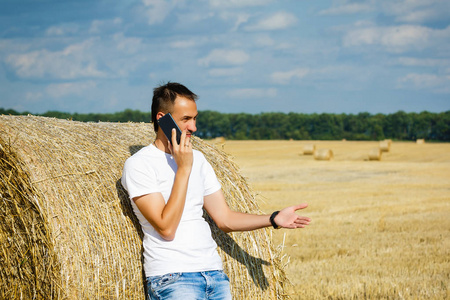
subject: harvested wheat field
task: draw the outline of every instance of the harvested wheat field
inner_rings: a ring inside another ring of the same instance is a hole
[[[259,207],[267,214],[279,208],[303,202],[309,203],[309,207],[300,213],[313,219],[308,228],[295,231],[285,230],[273,231],[274,243],[284,245],[284,253],[291,257],[286,271],[293,285],[291,292],[292,299],[450,299],[450,144],[434,143],[392,142],[388,152],[383,152],[380,160],[369,160],[369,151],[379,146],[379,142],[321,141],[227,141],[220,146],[231,155],[258,194]],[[317,149],[332,149],[334,156],[331,161],[317,161],[310,155],[303,155],[303,148],[314,143]]]
[[[134,152],[153,141],[154,134],[150,123],[87,123],[30,116],[0,116],[0,299],[145,299],[141,259],[142,245],[139,225],[132,212],[128,197],[119,182],[124,162]],[[225,272],[229,275],[234,299],[286,299],[286,280],[284,260],[280,252],[273,246],[269,229],[240,233],[224,234],[211,223],[214,238],[219,246],[219,253],[223,259]],[[221,183],[228,203],[234,210],[257,213],[259,209],[252,191],[236,166],[225,153],[198,139],[193,139],[194,148],[203,152],[214,168]]]

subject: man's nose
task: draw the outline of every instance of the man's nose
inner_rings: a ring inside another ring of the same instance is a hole
[[[197,131],[196,125],[196,121],[195,120],[191,120],[188,125],[187,129],[192,132],[192,133]]]

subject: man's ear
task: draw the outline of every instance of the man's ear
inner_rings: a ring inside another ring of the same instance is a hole
[[[162,112],[158,112],[156,116],[156,120],[158,120],[166,114]]]

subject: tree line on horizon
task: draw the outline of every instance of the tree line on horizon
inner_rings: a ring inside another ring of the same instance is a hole
[[[401,111],[390,114],[372,114],[365,112],[354,114],[333,114],[327,113],[315,114],[267,112],[258,114],[238,113],[223,113],[215,111],[201,111],[198,115],[196,136],[205,139],[220,137],[232,140],[272,140],[276,139],[311,140],[377,140],[390,139],[402,141],[414,141],[418,139],[425,139],[431,141],[450,141],[450,111],[435,113],[425,111],[418,113],[408,113]],[[128,109],[121,112],[100,114],[100,113],[75,114],[55,111],[49,111],[38,116],[50,117],[85,122],[151,122],[151,113]],[[0,115],[26,115],[31,113],[0,108]]]

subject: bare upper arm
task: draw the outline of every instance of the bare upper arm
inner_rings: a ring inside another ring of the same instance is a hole
[[[204,207],[208,214],[214,221],[219,228],[224,229],[228,216],[231,211],[228,205],[222,192],[222,190],[218,190],[212,194],[204,197]]]
[[[135,197],[132,199],[142,214],[147,220],[157,231],[160,226],[162,217],[162,212],[165,206],[165,202],[163,197],[161,193],[152,193],[141,196]]]

